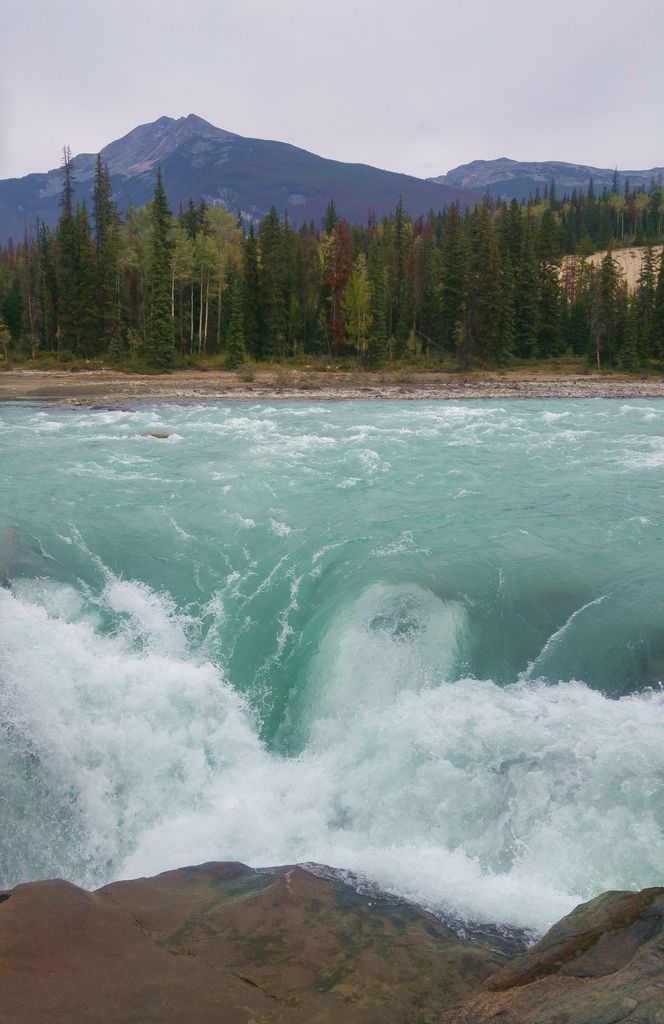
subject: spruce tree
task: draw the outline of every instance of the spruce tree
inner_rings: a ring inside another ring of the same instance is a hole
[[[537,262],[535,257],[532,233],[528,225],[524,231],[521,262],[515,267],[514,294],[515,316],[514,334],[515,352],[520,358],[533,358],[537,356],[538,346],[539,287]]]
[[[284,248],[284,232],[276,209],[274,205],[260,224],[259,234],[260,260],[261,322],[263,332],[263,339],[261,348],[264,358],[281,359],[285,354],[287,331],[286,289],[287,278]]]
[[[459,357],[461,363],[465,368],[477,361],[483,365],[495,359],[499,348],[501,317],[500,309],[501,305],[500,258],[497,238],[493,227],[491,210],[487,204],[479,204],[473,213],[471,224],[471,243],[469,257],[466,296],[466,317],[463,332],[458,336],[460,340]]]
[[[642,362],[647,363],[653,349],[653,325],[657,279],[653,252],[651,247],[647,246],[643,254],[643,260],[635,295],[639,355]]]
[[[58,313],[59,347],[75,352],[77,347],[78,295],[78,268],[77,237],[73,208],[74,182],[73,163],[69,149],[65,147],[63,151],[63,162],[62,166],[63,182],[60,202],[61,212],[57,234],[58,256]]]
[[[511,261],[507,259],[503,261],[500,279],[500,305],[499,312],[500,318],[499,331],[495,341],[493,359],[498,366],[505,366],[510,360],[514,351],[515,329],[515,301],[514,278]]]
[[[367,361],[370,366],[379,366],[387,359],[388,349],[387,343],[385,273],[382,244],[380,237],[375,232],[369,247],[367,270],[371,291],[371,303],[370,307],[371,327],[367,352]]]
[[[73,223],[74,228],[76,261],[75,265],[76,283],[75,306],[75,351],[79,356],[92,357],[100,354],[96,296],[96,274],[94,245],[91,238],[87,209],[84,203],[77,207]]]
[[[563,293],[560,279],[561,247],[559,225],[553,210],[545,209],[536,238],[536,249],[538,260],[538,344],[539,354],[545,358],[559,355],[562,350],[562,315]]]
[[[456,204],[451,207],[443,223],[441,252],[442,258],[441,285],[441,337],[443,348],[450,353],[454,351],[459,327],[463,319],[463,315],[465,299],[468,245],[458,208]]]
[[[660,256],[660,265],[657,284],[654,301],[652,320],[652,351],[655,356],[660,359],[664,358],[664,248]]]
[[[96,164],[94,189],[93,193],[96,243],[96,292],[99,344],[101,348],[117,359],[121,354],[121,319],[119,295],[119,253],[118,220],[113,198],[109,170],[103,162],[99,153]]]
[[[159,168],[150,214],[152,232],[149,283],[150,304],[146,327],[145,348],[145,360],[148,366],[165,371],[175,366],[175,345],[174,326],[171,311],[171,245],[170,241],[171,215],[164,188],[161,171]]]
[[[236,277],[231,290],[231,310],[226,365],[231,369],[236,369],[246,362],[247,354],[245,346],[243,298],[241,283]]]
[[[395,358],[402,358],[405,354],[413,319],[412,309],[413,301],[412,282],[406,270],[411,238],[402,198],[399,198],[394,220],[394,266],[392,304],[393,308],[392,321],[394,325],[395,347]]]
[[[333,199],[330,199],[327,208],[324,223],[324,227],[325,233],[329,236],[332,232],[338,221],[338,217]]]
[[[263,346],[263,333],[261,318],[261,294],[258,255],[258,249],[253,224],[251,222],[248,234],[243,244],[244,269],[244,326],[245,342],[248,353],[254,359],[260,359],[264,357]]]
[[[624,337],[620,352],[620,364],[621,368],[628,372],[636,372],[639,367],[639,314],[637,302],[633,299],[629,305],[629,309]]]

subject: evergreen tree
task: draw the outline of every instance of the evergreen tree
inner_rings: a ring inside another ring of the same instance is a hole
[[[261,222],[259,232],[260,258],[261,322],[264,334],[261,349],[265,357],[280,359],[286,354],[287,328],[286,286],[287,280],[284,247],[284,232],[276,209],[273,205],[270,211]]]
[[[635,294],[637,344],[640,360],[645,363],[650,357],[653,347],[655,298],[657,281],[654,257],[652,249],[649,245],[644,251],[642,266]]]
[[[413,296],[410,278],[407,274],[407,262],[410,246],[410,234],[402,198],[399,198],[394,220],[394,269],[392,302],[393,306],[392,321],[394,328],[396,358],[402,358],[406,351],[407,342],[413,322]]]
[[[252,358],[257,359],[263,358],[263,342],[264,334],[261,321],[261,295],[257,243],[252,222],[244,244],[244,331],[246,347]]]
[[[24,304],[21,292],[20,282],[18,274],[14,274],[0,306],[0,314],[5,323],[14,344],[19,342],[23,333],[24,323]]]
[[[324,228],[326,235],[330,236],[332,233],[339,219],[335,207],[334,200],[330,199],[327,208],[324,223]]]
[[[146,326],[145,349],[145,358],[147,365],[159,370],[170,370],[175,364],[175,337],[171,306],[171,214],[164,189],[161,171],[159,168],[150,212],[151,230],[151,254],[149,279],[150,306]]]
[[[610,365],[616,349],[616,333],[617,290],[619,281],[617,267],[610,248],[602,261],[599,271],[594,276],[594,286],[592,290],[593,303],[591,320],[592,338],[592,355],[597,369],[601,369],[604,364]]]
[[[660,359],[664,358],[664,248],[660,256],[660,265],[656,290],[653,309],[652,326],[652,350],[654,355]]]
[[[100,351],[97,316],[95,251],[91,236],[86,206],[84,203],[77,207],[73,223],[75,243],[75,272],[76,278],[74,342],[74,350],[77,355],[88,358],[98,355]]]
[[[514,276],[510,260],[504,260],[500,280],[500,288],[499,331],[495,341],[493,358],[497,365],[504,366],[509,362],[514,352],[515,334],[515,299]]]
[[[329,292],[329,311],[328,320],[329,328],[330,350],[333,355],[339,355],[345,342],[345,333],[344,296],[351,274],[351,238],[346,220],[339,220],[326,244],[325,255],[325,277],[324,282]]]
[[[74,186],[73,163],[68,146],[63,151],[63,163],[62,167],[63,181],[60,205],[62,210],[57,234],[58,252],[58,322],[60,346],[75,353],[77,347],[78,325],[78,257],[77,234],[74,218],[73,204]]]
[[[96,242],[96,290],[99,346],[117,359],[121,354],[121,320],[119,288],[119,252],[117,212],[113,200],[109,170],[98,154],[96,164],[94,190],[93,194]]]
[[[527,227],[524,231],[521,260],[514,269],[514,303],[515,311],[514,334],[514,351],[521,358],[536,358],[538,351],[539,321],[539,287],[538,270],[531,229]]]
[[[241,282],[236,277],[231,290],[231,310],[228,346],[226,364],[231,369],[236,369],[246,362],[247,354],[245,346],[243,300]]]
[[[9,360],[9,345],[11,341],[11,334],[2,317],[0,317],[0,347],[2,350],[3,361],[7,364]]]
[[[459,337],[460,341],[459,356],[461,363],[465,368],[475,363],[485,364],[495,359],[499,346],[501,319],[500,311],[501,302],[500,258],[497,238],[493,227],[491,211],[487,205],[481,204],[473,212],[471,224],[471,237],[466,294],[466,315],[463,332]]]
[[[562,309],[563,297],[560,276],[561,248],[559,228],[555,213],[547,208],[543,213],[536,241],[536,248],[538,259],[538,347],[540,355],[546,358],[559,355],[562,350]]]
[[[632,301],[629,305],[629,309],[624,339],[620,352],[620,362],[621,368],[628,372],[635,372],[638,370],[640,361],[639,356],[639,315],[638,306],[636,301]]]
[[[454,351],[458,330],[464,315],[468,245],[464,232],[463,223],[459,213],[458,207],[455,203],[444,218],[441,249],[442,261],[441,286],[441,338],[443,349],[450,353]]]
[[[58,321],[57,256],[55,252],[54,238],[49,228],[42,224],[39,229],[37,246],[39,251],[39,301],[41,309],[41,348],[50,351],[56,350],[57,342]]]
[[[370,366],[379,366],[387,359],[388,349],[387,342],[385,272],[382,243],[378,234],[374,232],[369,248],[367,268],[371,294],[370,316],[371,320],[371,328],[367,352],[367,361]]]

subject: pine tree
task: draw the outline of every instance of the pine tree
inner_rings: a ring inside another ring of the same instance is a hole
[[[62,213],[59,222],[57,235],[58,253],[58,325],[60,342],[59,347],[75,352],[77,347],[78,291],[78,269],[77,234],[74,219],[73,201],[74,187],[73,161],[68,147],[63,149],[63,163],[62,167],[63,181],[60,204]]]
[[[367,361],[370,366],[379,366],[387,359],[388,349],[387,342],[385,272],[382,243],[378,234],[374,232],[369,248],[367,270],[371,293],[370,315],[371,319],[371,328],[367,352]]]
[[[113,357],[118,358],[121,354],[121,317],[119,295],[119,256],[118,219],[113,197],[109,171],[107,165],[103,164],[100,153],[97,157],[93,195],[96,244],[96,291],[99,345]]]
[[[226,365],[231,369],[236,369],[246,362],[247,356],[245,345],[243,297],[241,283],[237,277],[231,288],[231,311]]]
[[[42,332],[41,345],[44,350],[52,351],[56,348],[58,324],[57,317],[58,305],[57,268],[54,238],[50,230],[46,225],[42,224],[39,230],[37,243],[39,251],[39,299],[42,315],[41,320]]]
[[[100,354],[97,313],[95,250],[90,234],[89,222],[86,207],[84,203],[77,207],[73,223],[75,242],[75,273],[76,277],[74,351],[80,356],[89,358]]]
[[[513,354],[515,337],[515,301],[514,276],[510,260],[504,260],[500,280],[500,316],[499,331],[495,341],[493,359],[498,366],[506,366]]]
[[[399,198],[394,220],[394,269],[392,303],[393,307],[392,322],[394,326],[395,348],[395,356],[398,360],[405,355],[407,344],[413,321],[413,298],[412,281],[407,272],[407,267],[411,238],[402,198]]]
[[[654,355],[660,359],[664,358],[664,248],[660,256],[660,265],[653,309],[652,326],[652,350]]]
[[[344,296],[351,274],[351,238],[346,220],[339,220],[326,244],[325,255],[325,277],[324,282],[329,292],[329,311],[328,315],[330,350],[333,355],[339,355],[345,342]]]
[[[485,204],[479,204],[473,213],[471,223],[471,241],[469,257],[466,296],[466,314],[463,331],[460,335],[459,360],[465,368],[476,362],[483,365],[495,359],[499,346],[501,319],[501,300],[500,257],[497,238],[493,226],[491,209]]]
[[[263,340],[264,334],[261,321],[261,295],[258,256],[258,249],[252,222],[243,246],[244,266],[244,330],[246,349],[253,359],[260,359],[264,357],[263,346]]]
[[[326,234],[330,236],[339,219],[335,207],[334,200],[330,199],[327,208],[324,223],[324,229]]]
[[[170,369],[175,365],[175,342],[174,327],[171,310],[171,214],[164,189],[161,171],[159,168],[150,214],[152,232],[151,243],[151,256],[149,280],[150,304],[146,327],[145,348],[145,359],[148,366],[163,371]]]
[[[441,323],[442,346],[448,352],[454,351],[459,326],[463,320],[464,310],[468,253],[468,245],[458,208],[455,203],[451,208],[444,221],[442,238]]]
[[[616,333],[617,292],[619,281],[617,266],[609,248],[601,264],[599,271],[595,273],[592,291],[593,302],[591,319],[592,341],[592,356],[598,370],[605,364],[610,365],[616,349]]]
[[[521,262],[515,268],[514,294],[515,316],[514,339],[515,354],[522,358],[533,358],[537,356],[539,328],[539,284],[537,262],[535,257],[532,231],[527,226],[524,232]]]
[[[284,232],[276,209],[274,205],[260,224],[259,234],[260,260],[261,322],[263,330],[263,339],[261,348],[264,357],[279,359],[286,355],[287,329],[286,286],[287,280],[284,247]]]
[[[639,314],[637,302],[633,300],[629,305],[629,309],[624,339],[620,352],[620,364],[621,368],[628,372],[636,372],[639,367]]]
[[[657,279],[653,251],[648,245],[644,251],[642,266],[635,294],[638,348],[640,359],[645,364],[650,358],[653,346],[653,325]]]
[[[12,340],[15,344],[20,341],[23,332],[25,315],[24,303],[21,291],[19,276],[15,273],[7,290],[0,306],[0,313],[10,334]]]
[[[546,358],[559,355],[562,350],[562,317],[563,295],[560,277],[561,249],[559,225],[555,214],[549,209],[545,209],[536,238],[536,250],[538,261],[538,349],[541,356]]]

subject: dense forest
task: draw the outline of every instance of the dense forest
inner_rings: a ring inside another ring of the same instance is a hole
[[[487,199],[472,210],[452,206],[413,221],[400,203],[391,217],[354,226],[339,218],[331,201],[324,223],[294,228],[274,208],[258,224],[221,208],[191,203],[173,216],[158,172],[153,202],[120,215],[114,202],[108,169],[98,158],[91,209],[73,202],[75,167],[65,150],[60,219],[55,231],[42,224],[0,250],[0,345],[5,364],[26,359],[68,364],[75,360],[101,360],[122,366],[166,370],[212,357],[235,369],[249,360],[276,361],[298,357],[352,357],[369,367],[403,359],[453,362],[461,367],[504,366],[516,359],[547,359],[569,354],[586,357],[595,366],[636,371],[664,358],[664,259],[650,248],[664,242],[664,190],[660,183],[636,192],[616,177],[611,191],[557,196],[555,183],[523,204]],[[612,256],[613,247],[644,245],[644,260],[637,288],[629,295]],[[599,249],[607,252],[597,268],[583,258]]]

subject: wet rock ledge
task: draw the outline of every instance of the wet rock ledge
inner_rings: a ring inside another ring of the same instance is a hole
[[[467,1024],[500,1020],[501,1024],[607,1024],[622,1021],[664,1023],[664,889],[606,894],[559,922],[538,945],[526,952],[519,939],[488,930],[466,936],[410,904],[376,892],[360,891],[325,869],[298,866],[256,870],[237,863],[212,863],[138,880],[114,883],[92,893],[62,881],[33,882],[0,894],[0,1019],[20,1024],[302,1024]]]

